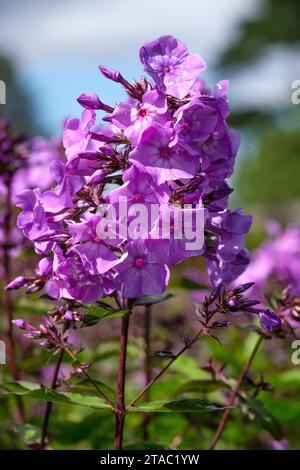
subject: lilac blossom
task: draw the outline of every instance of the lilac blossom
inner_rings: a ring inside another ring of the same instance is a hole
[[[184,178],[189,178],[196,174],[199,168],[199,161],[194,155],[190,155],[178,146],[171,146],[173,133],[171,129],[156,125],[153,125],[144,132],[139,144],[136,148],[130,155],[130,160],[139,165],[143,165],[150,174],[156,179],[159,184],[168,181]]]
[[[133,298],[145,295],[160,294],[166,289],[169,278],[169,270],[167,265],[167,261],[169,244],[168,240],[147,240],[139,239],[129,243],[126,252],[120,260],[120,262],[116,267],[117,272],[122,284],[123,293],[125,297]]]
[[[141,103],[137,101],[133,103],[121,103],[116,107],[111,116],[111,122],[124,131],[124,133],[130,141],[132,145],[137,145],[144,131],[153,123],[164,125],[171,120],[171,116],[168,110],[166,96],[154,90],[146,92],[142,97]]]
[[[202,58],[194,54],[190,54],[184,44],[180,41],[172,36],[163,36],[158,39],[147,43],[142,46],[140,50],[140,59],[144,66],[144,70],[153,78],[158,89],[162,92],[173,96],[177,98],[183,98],[188,93],[199,73],[205,70],[206,66]]]
[[[164,36],[141,47],[140,55],[145,71],[153,78],[142,77],[140,81],[129,83],[120,72],[102,66],[98,67],[103,75],[124,87],[129,98],[113,107],[104,104],[95,92],[84,92],[77,100],[85,108],[81,118],[69,118],[65,123],[63,137],[66,158],[65,162],[58,160],[51,164],[49,173],[55,187],[45,190],[35,189],[21,192],[16,198],[16,205],[22,209],[17,225],[34,245],[37,252],[45,256],[41,262],[34,279],[24,283],[31,292],[44,286],[47,294],[56,299],[93,303],[105,295],[114,295],[121,299],[149,294],[160,294],[166,289],[169,277],[169,266],[179,263],[192,256],[202,256],[206,259],[211,283],[215,286],[230,283],[243,272],[249,261],[249,255],[244,245],[245,235],[251,226],[251,218],[243,214],[241,210],[232,211],[228,210],[228,197],[232,190],[226,180],[233,172],[240,137],[225,123],[228,116],[227,81],[221,81],[210,91],[198,74],[206,68],[202,58],[189,53],[185,45],[172,36]],[[193,211],[201,202],[204,213],[204,243],[196,249],[187,249],[186,237],[176,238],[177,222],[172,216],[168,238],[162,233],[154,236],[155,230],[171,209],[178,205],[183,214],[187,214],[185,204]],[[160,208],[136,240],[137,220],[130,210],[140,204],[150,211],[155,204]],[[119,220],[121,198],[126,198],[129,217]],[[120,228],[134,227],[133,233],[120,234]],[[100,123],[97,115],[99,111],[105,113]],[[108,216],[115,208],[115,219]],[[102,211],[107,203],[110,209]],[[15,286],[24,282],[15,281]]]

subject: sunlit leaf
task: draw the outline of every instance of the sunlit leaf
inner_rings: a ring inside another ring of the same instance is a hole
[[[86,314],[85,315],[82,323],[82,327],[89,327],[94,325],[98,323],[103,319],[119,317],[123,316],[129,313],[129,311],[127,310],[112,310],[108,311],[102,308],[93,307],[93,308],[88,309]]]
[[[148,306],[165,301],[170,299],[174,297],[174,295],[170,293],[166,294],[158,295],[148,295],[140,297],[134,300],[133,305],[136,306]]]
[[[218,411],[225,409],[225,407],[219,404],[211,403],[201,399],[180,399],[171,401],[165,400],[155,401],[139,404],[129,408],[128,412],[200,412],[202,413]]]
[[[96,396],[86,395],[82,395],[78,393],[65,392],[61,392],[55,391],[51,389],[45,388],[39,388],[33,389],[27,388],[16,383],[14,387],[13,384],[5,384],[0,386],[0,398],[15,395],[19,395],[26,398],[34,398],[39,400],[48,401],[55,403],[65,404],[76,405],[93,408],[100,410],[107,410],[111,407],[103,401],[100,397]]]

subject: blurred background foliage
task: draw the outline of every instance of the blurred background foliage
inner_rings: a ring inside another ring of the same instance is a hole
[[[299,177],[300,173],[300,105],[293,105],[290,99],[284,106],[266,112],[262,102],[260,108],[250,107],[243,107],[243,111],[235,112],[231,117],[231,124],[240,128],[243,135],[250,138],[253,142],[250,147],[239,160],[234,183],[236,190],[233,197],[235,203],[244,207],[258,217],[254,226],[257,230],[262,229],[262,223],[266,217],[273,217],[285,224],[292,221],[300,221],[299,201],[300,195]],[[299,27],[300,3],[296,0],[288,0],[284,2],[277,0],[266,0],[260,3],[260,11],[256,18],[244,22],[240,25],[238,37],[224,52],[220,59],[219,65],[222,71],[247,69],[260,59],[267,50],[279,48],[283,54],[291,50],[299,51],[300,43],[300,31]],[[273,84],[270,80],[270,89]]]

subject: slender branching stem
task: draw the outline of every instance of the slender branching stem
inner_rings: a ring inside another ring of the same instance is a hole
[[[151,330],[152,310],[151,305],[146,307],[143,318],[144,322],[143,328],[144,332],[144,343],[145,347],[144,362],[144,368],[145,386],[150,382],[152,378],[151,355]],[[148,426],[150,421],[151,415],[148,413],[146,413],[143,418],[142,427],[143,438],[145,441],[149,439]],[[146,400],[150,399],[149,390],[145,395]]]
[[[209,449],[214,450],[218,442],[222,435],[227,422],[229,417],[230,412],[235,400],[238,395],[242,385],[249,371],[253,361],[264,338],[260,336],[257,341],[255,345],[249,358],[243,368],[239,376],[235,386],[230,393],[226,404],[226,408],[222,416],[222,418],[210,445]]]
[[[119,365],[118,378],[117,401],[117,405],[115,411],[115,420],[116,424],[115,433],[115,450],[122,450],[123,440],[124,425],[126,416],[125,393],[126,366],[127,352],[127,348],[129,325],[130,313],[122,316],[122,321],[120,343],[120,354]]]
[[[129,403],[128,407],[131,407],[135,405],[137,401],[139,401],[142,397],[146,395],[152,385],[157,382],[157,381],[169,368],[187,349],[191,347],[202,333],[205,327],[201,326],[200,330],[197,331],[197,332],[191,340],[187,341],[185,345],[182,347],[178,353],[174,355],[161,371],[155,376],[151,379],[141,392]]]
[[[93,386],[96,390],[100,396],[102,398],[109,404],[112,410],[113,412],[114,410],[114,404],[109,398],[106,394],[106,393],[101,390],[97,383],[83,367],[80,369],[87,379]],[[67,348],[65,348],[66,353],[72,358],[72,360],[77,362],[80,364],[76,356],[72,351]]]
[[[52,402],[47,402],[43,423],[41,439],[40,447],[43,449],[45,448],[46,440],[47,440],[48,430],[51,412],[52,412],[53,404]],[[62,348],[58,354],[58,359],[55,368],[52,380],[51,387],[52,390],[55,390],[57,386],[57,381],[64,354],[64,349]]]

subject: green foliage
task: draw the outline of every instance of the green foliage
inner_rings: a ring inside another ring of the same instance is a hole
[[[260,7],[257,14],[253,19],[244,21],[240,27],[240,34],[230,47],[227,49],[222,58],[222,65],[239,65],[243,63],[247,63],[256,58],[267,46],[277,44],[284,44],[291,45],[299,43],[300,37],[299,25],[298,20],[300,16],[300,4],[298,0],[266,0],[260,3]]]
[[[207,401],[200,399],[183,399],[172,400],[172,401],[165,400],[149,402],[135,405],[134,407],[129,407],[129,412],[190,412],[197,412],[203,413],[219,411],[225,409],[225,407],[221,405],[207,402]]]
[[[300,187],[299,183],[300,165],[300,131],[297,129],[293,131],[284,131],[270,132],[264,137],[257,155],[249,156],[243,163],[240,168],[239,174],[236,180],[239,199],[248,208],[254,205],[268,205],[269,209],[269,216],[278,214],[278,206],[300,197]]]

